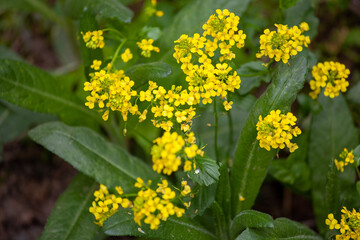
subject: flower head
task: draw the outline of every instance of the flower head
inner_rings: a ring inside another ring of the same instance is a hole
[[[83,37],[84,42],[86,43],[86,47],[94,49],[99,48],[103,48],[104,46],[104,41],[103,32],[102,30],[99,30],[95,31],[89,31],[85,33],[86,34],[81,33]]]
[[[151,51],[158,52],[161,50],[157,47],[153,46],[154,39],[142,39],[141,42],[137,42],[138,47],[142,50],[141,55],[148,58],[151,57]]]
[[[282,60],[284,64],[287,63],[291,56],[295,55],[303,49],[303,46],[307,47],[310,42],[310,37],[302,35],[303,32],[309,30],[309,27],[307,23],[304,22],[300,24],[300,29],[297,25],[290,28],[286,25],[279,24],[275,24],[278,30],[274,31],[270,31],[269,29],[265,29],[263,34],[260,37],[260,52],[256,54],[257,58],[260,58],[264,56],[268,56],[270,58],[274,58],[277,62]]]
[[[351,239],[356,240],[360,239],[360,213],[358,212],[354,209],[350,211],[346,209],[348,208],[344,207],[341,211],[341,219],[339,223],[336,219],[335,219],[333,214],[331,212],[328,216],[328,219],[325,220],[326,225],[328,225],[330,230],[335,229],[340,231],[340,235],[336,235],[336,239],[342,240],[343,239],[349,240]]]
[[[343,172],[344,170],[344,166],[347,166],[350,162],[350,164],[354,163],[354,155],[352,149],[350,152],[346,149],[348,148],[344,148],[344,149],[339,155],[339,159],[341,160],[334,159],[334,162],[336,167],[338,171]]]
[[[290,140],[295,137],[301,134],[301,130],[295,125],[297,119],[292,113],[282,114],[280,110],[272,110],[269,115],[268,115],[263,119],[261,115],[259,116],[259,120],[256,126],[258,131],[257,138],[260,142],[260,147],[270,151],[270,148],[278,149],[277,148],[283,149],[286,145],[291,152],[295,151],[298,147],[296,143],[291,143]]]
[[[310,81],[310,87],[312,91],[309,95],[314,99],[316,99],[320,93],[321,89],[325,87],[324,95],[333,98],[339,95],[340,92],[346,92],[349,82],[345,79],[347,79],[350,73],[349,69],[346,68],[345,65],[338,62],[334,62],[331,61],[329,62],[318,63],[312,70],[312,75],[314,79]]]

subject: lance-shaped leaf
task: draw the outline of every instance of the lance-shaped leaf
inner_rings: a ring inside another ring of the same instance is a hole
[[[272,77],[273,81],[266,91],[257,101],[251,111],[240,134],[240,138],[238,142],[233,165],[231,177],[232,195],[232,208],[233,216],[243,210],[248,209],[253,205],[261,185],[267,173],[268,167],[272,159],[275,154],[275,150],[268,151],[259,147],[259,143],[256,138],[257,134],[256,125],[261,114],[264,117],[269,114],[271,110],[275,110],[279,109],[283,111],[288,110],[290,106],[295,99],[297,94],[302,88],[305,80],[306,66],[306,58],[300,55],[291,60],[289,64],[279,64]],[[245,201],[239,201],[240,197],[244,197]]]
[[[319,240],[323,239],[314,232],[314,231],[299,223],[285,218],[279,218],[274,221],[274,228],[249,228],[237,237],[236,240],[266,240],[271,239],[292,240]]]
[[[335,210],[329,206],[335,207],[333,201],[344,203],[344,200],[348,200],[349,196],[345,198],[344,194],[346,189],[350,187],[354,187],[354,173],[351,168],[345,168],[346,172],[342,174],[338,173],[338,180],[330,180],[337,176],[332,173],[327,181],[328,172],[332,169],[334,158],[337,158],[345,147],[350,150],[357,145],[358,141],[357,129],[355,128],[351,114],[343,96],[341,95],[333,99],[326,97],[321,93],[319,99],[322,109],[319,113],[312,116],[310,132],[310,141],[309,146],[308,159],[312,174],[312,196],[315,214],[319,231],[323,232],[327,229],[324,221],[329,213]],[[340,190],[335,193],[339,199],[337,200],[330,196],[335,196],[331,191],[336,191],[336,189]],[[326,183],[334,185],[328,189],[326,194]],[[338,210],[342,208],[338,205]]]
[[[140,160],[128,154],[126,150],[107,141],[102,137],[90,129],[82,127],[71,127],[59,122],[54,122],[41,125],[29,132],[30,137],[35,141],[73,165],[77,169],[87,175],[95,179],[99,182],[111,188],[120,185],[126,192],[134,189],[133,185],[137,177],[141,177],[144,181],[155,178],[159,175],[152,171],[151,167]]]
[[[50,113],[58,116],[65,122],[74,125],[94,125],[94,119],[98,119],[95,113],[89,110],[70,92],[65,90],[62,86],[62,83],[49,74],[35,67],[29,65],[25,63],[12,60],[0,60],[0,98],[19,106],[31,110],[44,113]]]
[[[60,240],[81,239],[94,239],[94,238],[100,229],[94,222],[94,216],[89,212],[89,208],[93,199],[93,193],[98,186],[98,184],[93,180],[85,175],[79,174],[72,182],[65,192],[60,197],[57,201],[51,214],[47,222],[43,234],[42,232],[41,240],[54,239]]]
[[[131,236],[144,237],[149,239],[172,240],[194,239],[201,240],[211,240],[216,239],[215,235],[209,231],[199,224],[184,217],[181,218],[173,217],[168,218],[167,221],[161,222],[159,229],[155,230],[151,230],[148,224],[143,224],[140,228],[134,221],[134,217],[132,213],[126,209],[122,209],[115,214],[107,220],[104,224],[103,229],[105,234],[113,236]]]
[[[247,228],[273,228],[274,226],[273,218],[269,215],[264,213],[252,210],[244,210],[236,216],[235,217],[232,222],[230,228],[231,238],[233,239],[244,230]]]

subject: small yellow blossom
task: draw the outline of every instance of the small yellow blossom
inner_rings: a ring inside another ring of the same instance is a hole
[[[99,48],[103,48],[104,46],[104,41],[103,32],[102,30],[99,30],[95,31],[89,31],[85,33],[86,34],[81,33],[83,37],[84,42],[86,43],[86,47],[94,49]]]
[[[176,197],[176,193],[168,186],[167,180],[162,180],[162,182],[158,184],[158,187],[155,191],[149,188],[145,189],[141,189],[138,193],[134,201],[134,205],[133,209],[134,215],[134,220],[140,227],[143,219],[145,223],[150,225],[150,229],[157,230],[162,220],[163,221],[167,221],[168,217],[172,215],[176,215],[178,217],[182,217],[185,212],[185,209],[174,206],[174,204],[170,201]]]
[[[155,13],[156,16],[158,17],[162,17],[164,14],[164,12],[160,10],[157,10]]]
[[[301,130],[296,126],[295,127],[297,118],[291,113],[283,114],[282,115],[280,110],[272,110],[269,115],[268,115],[263,119],[261,115],[259,116],[259,120],[256,126],[258,131],[257,138],[260,142],[259,144],[261,148],[264,148],[270,152],[270,148],[278,149],[277,148],[283,149],[286,145],[291,152],[295,151],[298,147],[296,143],[291,143],[290,140],[295,137],[301,134]]]
[[[102,63],[102,61],[98,60],[93,60],[93,63],[90,67],[95,70],[99,70]]]
[[[336,240],[349,240],[351,239],[355,240],[359,240],[360,238],[360,213],[358,212],[354,209],[350,211],[346,209],[348,208],[344,207],[341,211],[341,218],[340,222],[334,218],[334,214],[330,213],[325,221],[326,225],[328,225],[330,230],[335,229],[340,231],[340,234],[336,235]]]
[[[122,59],[125,63],[129,61],[133,58],[133,54],[131,52],[129,48],[126,48],[123,54],[121,54],[121,57]]]
[[[128,208],[132,206],[132,203],[128,199],[117,196],[113,195],[115,194],[110,194],[106,186],[101,184],[99,189],[98,190],[94,192],[95,199],[92,203],[92,205],[89,209],[90,213],[92,213],[97,221],[96,223],[100,226],[102,226],[105,220],[111,216],[118,210],[119,206],[121,206],[124,208]],[[121,187],[116,187],[117,192],[121,195],[123,193]]]
[[[256,54],[256,57],[259,58],[266,56],[277,61],[282,61],[283,63],[287,63],[291,56],[295,55],[303,50],[303,46],[308,47],[308,44],[310,44],[310,37],[302,35],[303,32],[309,30],[309,25],[305,22],[300,23],[300,29],[297,25],[290,28],[286,25],[279,24],[275,24],[278,30],[274,31],[270,31],[269,29],[264,30],[264,34],[260,35],[260,52]]]
[[[158,52],[161,50],[157,47],[153,46],[154,39],[142,39],[141,42],[137,42],[138,47],[142,50],[141,55],[148,58],[151,57],[151,51]]]
[[[344,150],[340,153],[339,157],[341,160],[334,159],[334,162],[336,167],[338,171],[343,172],[344,170],[344,166],[348,166],[346,165],[354,163],[354,155],[352,149],[350,152],[346,149],[348,148],[344,148]]]
[[[325,88],[324,93],[325,96],[329,96],[331,98],[338,96],[340,92],[346,92],[349,82],[345,79],[347,79],[350,73],[349,69],[346,68],[344,64],[337,62],[329,61],[331,62],[327,62],[319,63],[313,67],[312,71],[312,75],[314,79],[310,81],[310,87],[312,91],[309,95],[314,99],[316,99],[320,93],[322,88]]]

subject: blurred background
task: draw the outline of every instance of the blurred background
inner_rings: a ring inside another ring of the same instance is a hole
[[[0,239],[38,239],[56,200],[69,184],[77,172],[72,166],[30,140],[27,136],[27,130],[36,125],[54,119],[50,116],[22,109],[1,100],[0,107]],[[0,59],[9,58],[27,62],[49,72],[74,88],[74,92],[82,88],[73,84],[76,79],[84,79],[79,43],[78,21],[67,0],[0,0]],[[360,82],[360,0],[309,0],[310,11],[302,13],[310,15],[316,29],[311,29],[313,36],[310,48],[319,61],[336,60],[346,65],[350,70],[350,89]],[[254,208],[268,213],[274,217],[287,217],[301,222],[310,227],[315,228],[315,223],[307,189],[301,189],[299,194],[275,180],[275,176],[269,176],[262,188],[261,193]],[[273,28],[273,23],[283,23],[284,14],[279,7],[279,0],[253,0],[241,19],[244,31],[248,36],[238,65],[255,59],[259,36],[265,28]],[[159,7],[165,13],[164,18],[155,23],[160,27],[166,26],[180,9],[193,1],[188,0],[158,1]],[[349,98],[353,100],[352,111],[357,126],[360,127],[360,111],[359,107],[360,97],[350,93]],[[134,11],[136,19],[145,1],[118,0]],[[251,92],[257,97],[265,88],[260,88]]]

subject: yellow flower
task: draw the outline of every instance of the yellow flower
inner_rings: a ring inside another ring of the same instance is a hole
[[[83,37],[84,42],[86,43],[86,47],[94,49],[99,48],[103,48],[104,46],[104,41],[103,32],[102,30],[99,30],[95,31],[89,31],[85,33],[86,34],[81,33]]]
[[[159,48],[152,45],[154,41],[153,39],[142,39],[141,42],[137,42],[138,47],[142,50],[141,55],[148,58],[151,57],[151,53],[152,51],[159,52],[160,50]]]
[[[286,145],[289,149],[291,153],[298,148],[297,144],[289,142],[291,139],[301,134],[301,130],[296,126],[295,127],[297,118],[291,113],[283,114],[282,115],[280,110],[272,110],[269,115],[268,115],[263,119],[261,115],[259,116],[259,120],[256,126],[258,131],[257,138],[260,142],[259,144],[261,148],[264,148],[270,152],[270,148],[278,149],[277,148],[283,149]]]
[[[90,213],[92,213],[97,221],[96,223],[100,226],[102,226],[105,220],[111,216],[118,210],[120,204],[123,208],[125,208],[132,207],[132,203],[128,199],[117,196],[113,194],[110,194],[106,186],[101,184],[99,189],[98,190],[94,192],[95,199],[92,203],[92,205],[89,209]],[[121,187],[119,186],[115,188],[120,195],[123,193]]]
[[[163,221],[167,221],[168,217],[172,215],[177,215],[175,216],[180,217],[184,214],[185,210],[176,206],[170,201],[176,197],[176,193],[168,186],[167,180],[162,180],[162,182],[158,184],[157,190],[153,190],[147,187],[146,189],[141,189],[138,193],[134,201],[133,211],[134,213],[134,220],[140,227],[143,219],[145,224],[149,224],[151,229],[157,230],[162,220]]]
[[[310,81],[310,87],[312,91],[309,95],[314,99],[316,99],[320,93],[321,89],[325,87],[324,95],[333,98],[339,95],[340,91],[345,93],[350,83],[346,80],[351,72],[346,68],[344,64],[337,62],[329,61],[331,62],[327,62],[319,63],[315,66],[313,66],[312,75],[314,79]]]
[[[353,151],[348,152],[347,148],[343,148],[345,149],[339,154],[339,157],[341,160],[334,159],[334,164],[335,164],[338,171],[343,172],[344,170],[344,166],[347,166],[350,162],[350,164],[354,163],[354,156]]]
[[[122,60],[126,63],[127,62],[133,58],[133,54],[131,52],[129,48],[126,48],[123,54],[121,54],[121,56]]]
[[[355,240],[359,240],[360,238],[360,213],[358,212],[354,209],[350,211],[346,209],[348,208],[344,207],[341,211],[341,219],[340,223],[335,219],[333,214],[331,212],[328,216],[328,219],[325,220],[326,225],[328,225],[330,230],[335,229],[340,231],[340,235],[336,235],[336,239],[344,239],[348,240],[352,239]]]
[[[102,63],[100,60],[93,60],[93,63],[90,67],[95,70],[99,70]]]
[[[308,24],[303,21],[300,25],[300,29],[297,25],[290,28],[286,25],[279,24],[275,24],[277,31],[270,31],[269,29],[265,29],[263,34],[260,37],[260,52],[256,54],[256,58],[260,58],[264,56],[275,59],[275,61],[283,61],[283,63],[287,63],[291,56],[295,55],[303,49],[302,45],[303,46],[308,47],[308,44],[310,44],[310,37],[302,35],[303,32],[309,30]]]

